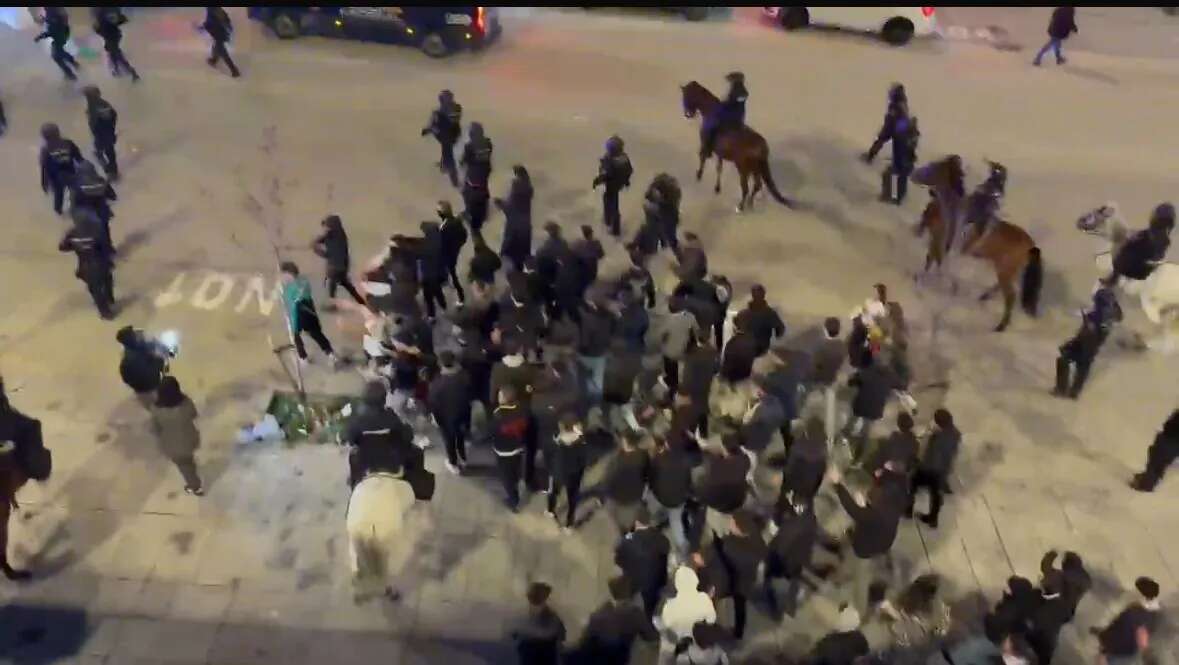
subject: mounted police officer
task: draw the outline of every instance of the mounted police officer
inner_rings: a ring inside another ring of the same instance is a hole
[[[80,66],[78,62],[65,48],[71,34],[68,15],[64,7],[46,7],[45,12],[44,24],[45,30],[34,39],[35,43],[47,38],[51,39],[51,56],[68,80],[73,81],[77,79],[75,69]]]
[[[386,387],[382,381],[373,381],[366,385],[361,406],[346,424],[343,436],[344,441],[352,447],[349,456],[349,485],[354,488],[367,474],[380,471],[404,477],[411,466],[415,466],[415,458],[421,454],[412,444],[414,431],[386,406]]]
[[[734,71],[728,74],[726,80],[730,86],[727,95],[720,103],[715,111],[705,121],[703,129],[704,134],[703,138],[702,153],[706,157],[712,153],[717,138],[723,130],[733,128],[739,128],[744,125],[745,115],[745,105],[749,94],[745,86],[743,73]]]
[[[619,209],[619,194],[622,189],[629,187],[633,169],[628,156],[625,152],[623,140],[616,135],[609,137],[605,145],[605,155],[600,158],[598,174],[593,181],[593,189],[604,184],[603,201],[603,214],[604,222],[610,233],[616,236],[621,236],[621,217]]]
[[[93,28],[95,33],[101,36],[104,42],[104,48],[107,52],[109,64],[112,76],[119,77],[125,72],[131,75],[133,82],[138,82],[140,78],[136,70],[127,60],[121,48],[121,41],[123,36],[121,27],[128,20],[119,7],[95,7],[93,11],[94,23]]]
[[[63,238],[59,244],[59,250],[63,252],[73,251],[77,257],[76,277],[86,283],[89,292],[102,319],[108,320],[114,317],[113,276],[113,261],[111,249],[104,236],[101,223],[94,211],[88,207],[76,206],[70,211],[75,225]]]
[[[109,182],[98,173],[97,169],[91,162],[84,160],[79,163],[71,189],[71,213],[74,208],[81,207],[90,208],[100,222],[105,242],[111,249],[111,254],[115,253],[110,231],[110,223],[114,215],[108,202],[117,200],[117,194]]]
[[[107,175],[113,180],[117,180],[119,176],[117,157],[115,146],[117,138],[117,128],[118,114],[111,104],[101,96],[101,92],[97,86],[90,85],[82,89],[87,101],[87,118],[94,142],[94,153]]]
[[[442,90],[439,95],[439,107],[432,112],[427,127],[422,129],[421,136],[432,134],[439,143],[441,151],[441,159],[438,165],[441,171],[447,173],[450,177],[452,184],[457,188],[459,184],[457,169],[454,156],[454,147],[461,136],[461,127],[462,107],[454,99],[453,93],[449,90]]]
[[[1000,209],[1007,179],[1007,170],[1002,164],[987,160],[990,171],[987,179],[982,183],[970,194],[965,203],[963,237],[967,236],[971,227],[978,228],[975,237],[981,237],[986,231],[991,222],[996,219]]]
[[[491,162],[493,147],[492,143],[484,134],[483,126],[477,122],[472,122],[469,129],[468,141],[464,147],[460,162],[465,168],[465,180],[462,191],[467,220],[473,232],[479,233],[488,213],[489,191],[489,179],[492,168]]]
[[[1112,287],[1119,277],[1136,280],[1143,280],[1150,276],[1158,262],[1164,259],[1169,248],[1169,236],[1175,225],[1176,213],[1174,206],[1170,203],[1162,203],[1157,206],[1152,213],[1148,228],[1138,231],[1119,248],[1113,260],[1113,272],[1106,280]]]
[[[1114,324],[1122,320],[1122,311],[1112,287],[1100,282],[1097,289],[1094,293],[1092,305],[1082,313],[1082,325],[1073,338],[1060,347],[1060,354],[1056,361],[1056,384],[1053,392],[1055,396],[1077,399],[1087,379],[1092,363]],[[1070,386],[1070,365],[1076,365]]]
[[[80,151],[74,142],[61,136],[59,127],[53,123],[47,123],[41,126],[41,134],[44,140],[44,144],[40,152],[39,160],[42,190],[46,193],[53,189],[53,208],[58,215],[62,214],[65,190],[72,185],[76,171],[76,165],[84,160]]]

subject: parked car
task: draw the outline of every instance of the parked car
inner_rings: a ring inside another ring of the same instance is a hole
[[[305,35],[414,45],[431,57],[443,57],[459,50],[480,48],[496,38],[501,31],[496,8],[455,6],[437,7],[348,7],[332,6],[298,7],[253,6],[248,9],[249,18],[265,23],[279,38],[290,39]]]
[[[797,30],[812,25],[847,29],[878,34],[887,42],[894,45],[902,45],[908,42],[915,36],[927,36],[936,33],[935,7],[877,7],[821,6],[805,7],[793,6],[789,7],[763,7],[763,12],[778,22],[787,30]]]

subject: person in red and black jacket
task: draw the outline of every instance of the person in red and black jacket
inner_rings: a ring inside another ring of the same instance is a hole
[[[518,510],[520,500],[519,491],[526,440],[529,429],[529,411],[520,406],[515,388],[510,385],[503,385],[498,392],[499,405],[492,414],[491,435],[493,451],[495,455],[501,481],[507,496],[507,505],[514,512]]]

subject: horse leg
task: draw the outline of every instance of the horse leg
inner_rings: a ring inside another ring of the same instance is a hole
[[[741,197],[738,205],[736,209],[739,212],[743,212],[749,195],[749,186],[748,182],[749,178],[749,172],[739,166],[739,170],[741,191]]]
[[[702,178],[702,176],[705,164],[708,158],[708,154],[701,149],[699,156],[699,165],[696,177],[699,182]]]
[[[997,284],[985,290],[980,296],[979,299],[980,302],[984,302],[988,300],[994,296],[1003,286],[999,283],[995,283]]]
[[[763,177],[755,170],[753,178],[753,188],[749,198],[749,206],[752,208],[754,201],[763,188]]]
[[[1001,332],[1005,330],[1010,321],[1016,296],[1014,284],[1014,276],[1010,271],[999,275],[999,285],[1003,295],[1004,301],[1004,313],[1000,323],[995,327],[995,332]]]
[[[23,580],[27,579],[31,576],[29,572],[12,568],[7,557],[8,535],[8,523],[12,510],[11,502],[4,497],[0,497],[0,570],[8,580]]]
[[[723,166],[723,160],[718,156],[716,159],[716,180],[714,190],[715,195],[721,193],[721,186]]]

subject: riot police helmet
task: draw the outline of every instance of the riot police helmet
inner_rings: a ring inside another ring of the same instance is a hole
[[[40,134],[46,141],[51,142],[57,141],[61,139],[61,134],[59,126],[55,123],[46,123],[41,126]]]

